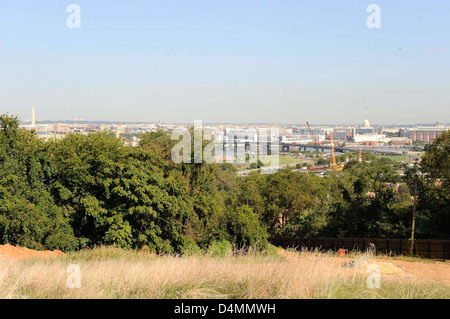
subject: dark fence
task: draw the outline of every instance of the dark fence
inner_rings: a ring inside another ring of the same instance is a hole
[[[410,240],[406,239],[369,238],[285,238],[273,238],[271,241],[272,244],[286,248],[309,249],[317,249],[325,251],[333,250],[337,252],[340,248],[349,250],[360,251],[366,251],[370,246],[370,244],[374,244],[378,254],[382,254],[409,255],[410,251]],[[415,257],[435,259],[450,259],[450,240],[436,240],[416,239],[414,245],[413,253]]]

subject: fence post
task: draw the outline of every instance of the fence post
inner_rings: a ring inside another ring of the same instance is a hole
[[[428,259],[431,259],[431,240],[428,240]]]
[[[443,259],[445,263],[446,257],[446,240],[444,240],[443,243]]]

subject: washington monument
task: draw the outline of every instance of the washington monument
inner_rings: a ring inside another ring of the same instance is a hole
[[[36,108],[32,107],[31,120],[31,125],[34,126],[36,125],[35,120],[35,109]]]

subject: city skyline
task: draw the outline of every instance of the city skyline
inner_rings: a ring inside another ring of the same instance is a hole
[[[23,118],[19,118],[21,122],[25,123],[29,122],[33,127],[38,123],[77,123],[75,122],[84,123],[108,123],[139,124],[155,124],[159,123],[166,124],[189,124],[189,122],[172,122],[150,121],[119,121],[121,120],[113,121],[109,121],[100,119],[96,120],[89,120],[81,118],[51,120],[47,119],[36,120],[35,107],[32,107],[31,112],[31,119]],[[303,123],[297,122],[288,123],[266,122],[203,122],[206,124],[213,124],[250,125],[255,125],[262,124],[260,125],[273,124],[277,125],[312,126],[316,125],[319,126],[344,126],[348,125],[365,126],[369,118],[365,117],[364,121],[360,123],[312,123],[306,121]],[[386,123],[382,124],[378,123],[372,123],[372,126],[404,126],[420,126],[418,125],[428,126],[441,125],[448,126],[450,123],[437,121],[433,123]]]

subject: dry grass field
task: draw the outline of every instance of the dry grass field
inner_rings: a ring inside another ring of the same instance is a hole
[[[183,257],[171,256],[156,256],[150,253],[129,251],[104,247],[51,258],[39,259],[16,260],[0,259],[0,298],[7,298],[446,298],[450,298],[450,283],[445,281],[445,277],[423,278],[408,271],[407,267],[400,267],[386,261],[376,261],[381,270],[381,287],[377,289],[367,288],[367,278],[366,265],[375,262],[366,254],[357,257],[359,267],[341,267],[348,260],[327,254],[289,252],[280,250],[278,254],[264,255],[253,253],[243,255],[229,254],[224,257],[213,257],[209,254]],[[70,274],[66,270],[70,264],[80,265],[81,288],[67,288],[67,279]],[[450,273],[450,264],[440,262],[440,271]]]

